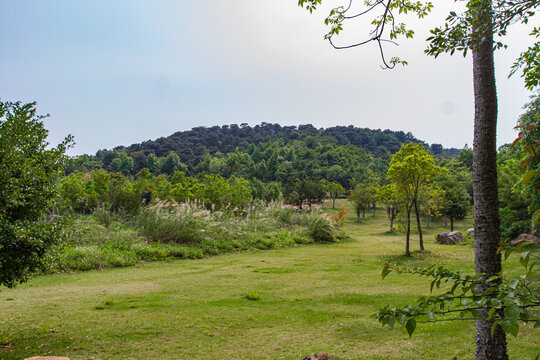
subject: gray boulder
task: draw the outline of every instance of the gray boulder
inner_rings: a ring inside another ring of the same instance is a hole
[[[522,234],[521,234],[515,239],[510,242],[511,245],[517,245],[524,242],[533,242],[537,244],[540,244],[540,240],[537,236],[529,234],[524,233]]]
[[[466,235],[474,235],[474,228],[471,228],[466,231]]]
[[[464,238],[461,232],[457,231],[455,231],[451,232],[439,233],[437,236],[437,242],[441,244],[456,244],[464,241]]]

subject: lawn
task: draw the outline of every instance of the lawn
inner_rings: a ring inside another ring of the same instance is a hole
[[[403,235],[388,234],[386,214],[380,209],[374,218],[370,214],[358,225],[354,220],[354,214],[349,211],[345,230],[350,239],[336,244],[298,246],[273,250],[234,253],[202,259],[147,263],[130,268],[39,276],[15,289],[0,288],[0,359],[18,359],[38,355],[66,356],[72,359],[296,359],[318,352],[327,352],[337,359],[474,359],[474,324],[458,322],[420,324],[412,338],[407,337],[406,329],[382,327],[370,317],[378,308],[387,304],[407,304],[429,291],[429,280],[394,273],[381,282],[380,270],[389,257],[399,258],[404,251]],[[435,244],[433,235],[443,229],[440,223],[433,223],[424,236],[428,254],[415,253],[409,264],[440,264],[454,268],[473,269],[473,248],[469,245],[444,246]],[[512,359],[530,359],[539,348],[538,330],[524,326],[517,338],[509,336],[509,352]],[[465,231],[471,225],[465,221],[457,223],[457,230]],[[516,259],[505,264],[510,268],[516,266]],[[412,241],[411,250],[418,249],[417,241]]]

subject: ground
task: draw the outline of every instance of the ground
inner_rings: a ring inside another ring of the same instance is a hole
[[[469,322],[419,324],[412,338],[407,337],[406,329],[382,327],[370,317],[382,305],[412,303],[418,296],[429,293],[429,281],[423,278],[392,274],[382,282],[380,273],[383,263],[390,257],[399,258],[404,251],[403,235],[388,234],[386,214],[380,209],[374,219],[370,213],[360,225],[354,222],[354,213],[350,210],[345,230],[350,239],[336,244],[301,246],[275,250],[229,254],[205,259],[142,264],[136,267],[35,277],[28,283],[13,289],[0,288],[0,359],[20,359],[36,355],[69,356],[72,360],[93,359],[298,359],[316,352],[328,352],[336,359],[474,359],[474,324]],[[454,268],[473,269],[473,248],[469,245],[436,245],[433,234],[445,229],[437,222],[425,235],[427,254],[415,253],[409,264],[440,264]],[[510,359],[530,359],[539,346],[538,331],[524,326],[518,338],[509,337]],[[457,223],[457,229],[464,232],[470,225],[470,221]],[[413,240],[410,248],[415,251],[419,244]],[[505,266],[513,268],[514,260]]]

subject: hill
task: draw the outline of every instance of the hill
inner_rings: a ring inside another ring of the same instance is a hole
[[[317,129],[313,125],[283,126],[278,124],[262,123],[253,127],[246,124],[205,127],[197,127],[187,131],[177,132],[169,136],[126,146],[118,146],[111,150],[99,150],[95,156],[85,155],[76,159],[68,171],[87,171],[101,168],[108,171],[134,175],[144,168],[148,168],[154,174],[171,174],[176,170],[181,170],[191,175],[196,175],[202,172],[220,174],[227,177],[233,174],[265,181],[285,181],[287,177],[296,176],[318,179],[325,178],[345,185],[353,178],[363,177],[358,172],[364,172],[368,169],[381,174],[386,171],[386,164],[390,156],[399,150],[402,145],[409,142],[425,143],[409,132],[341,126]],[[459,155],[459,149],[445,149],[439,144],[433,144],[430,148],[433,154],[446,157]]]

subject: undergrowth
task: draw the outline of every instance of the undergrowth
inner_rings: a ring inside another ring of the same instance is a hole
[[[276,203],[269,204],[255,203],[240,217],[226,212],[210,211],[195,203],[176,203],[159,203],[154,206],[141,210],[136,217],[121,216],[99,207],[93,214],[73,218],[65,230],[65,241],[47,255],[43,269],[45,273],[112,268],[132,266],[147,261],[159,261],[177,259],[196,259],[235,251],[262,250],[320,242],[337,241],[341,236],[341,230],[329,217],[319,210],[304,212]]]

